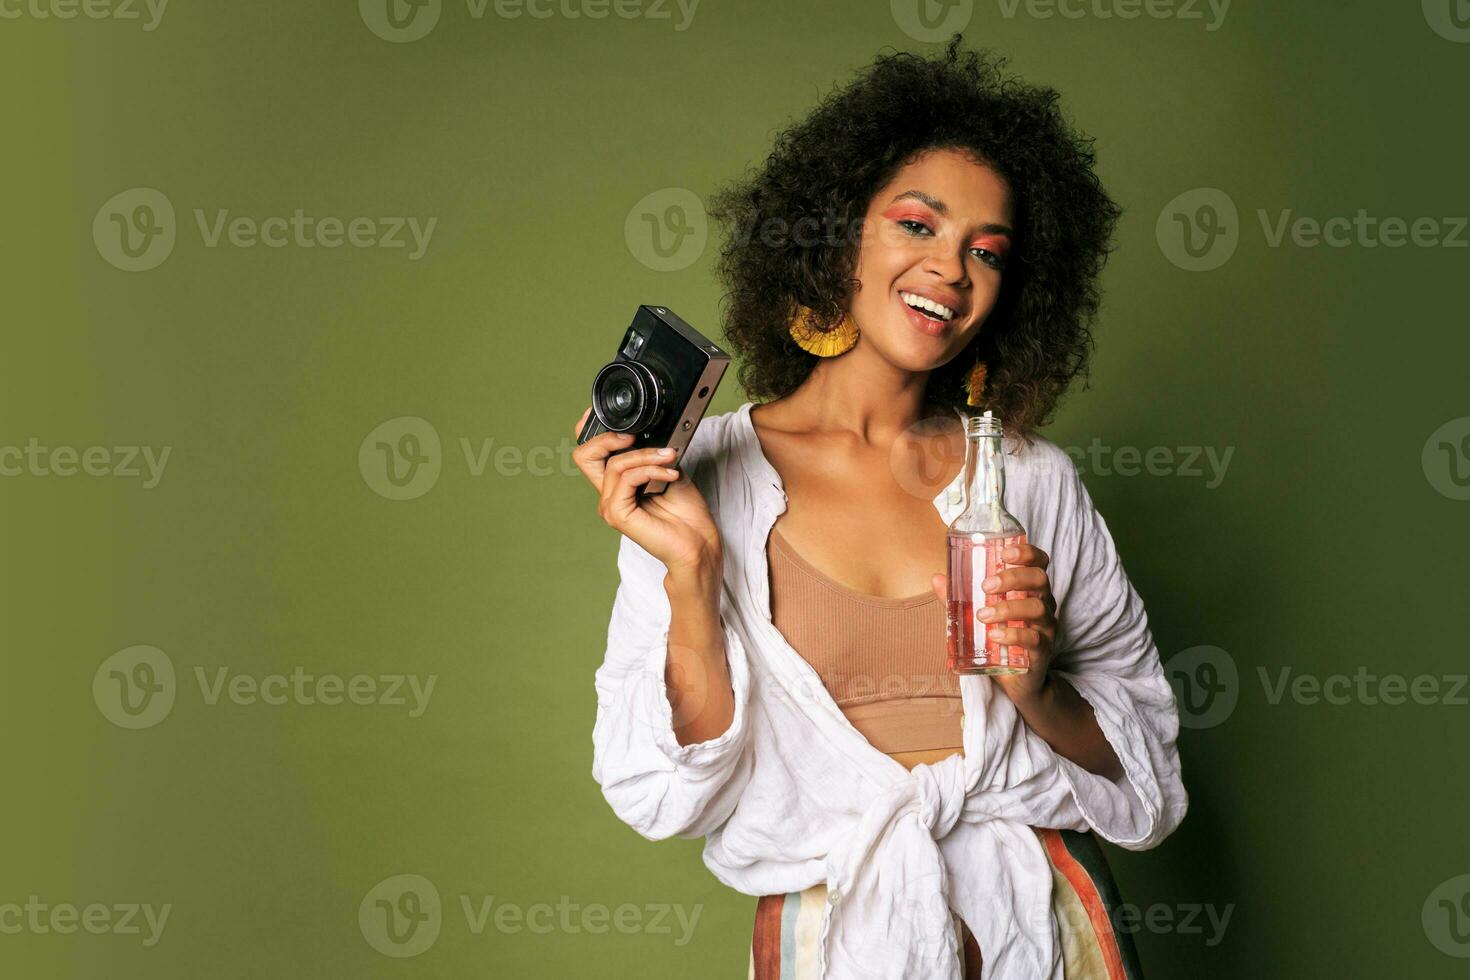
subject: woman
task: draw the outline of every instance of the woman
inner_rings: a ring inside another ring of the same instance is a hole
[[[1177,826],[1187,807],[1175,746],[1177,716],[1140,601],[1069,458],[1035,431],[1086,364],[1100,272],[1119,212],[1097,183],[1090,147],[1063,123],[1054,92],[1000,76],[1001,64],[962,52],[957,34],[941,57],[885,56],[778,139],[762,170],[719,196],[712,213],[732,226],[720,267],[730,298],[725,327],[747,393],[767,400],[704,420],[678,462],[609,432],[578,446],[573,458],[600,494],[599,515],[623,534],[607,655],[598,673],[593,772],[616,813],[646,837],[706,836],[705,862],[722,881],[758,899],[749,970],[751,978],[946,977],[987,977],[1118,978],[1140,976],[1129,938],[1112,927],[1117,897],[1092,831],[1130,850],[1154,846]],[[1007,503],[1029,534],[987,591],[1021,593],[977,617],[1006,643],[1027,649],[1033,669],[1016,676],[954,676],[945,667],[946,525],[960,510],[963,415],[989,409],[1008,427]],[[653,478],[672,482],[664,493],[639,502],[635,490]]]

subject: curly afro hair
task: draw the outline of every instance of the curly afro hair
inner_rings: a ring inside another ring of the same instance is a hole
[[[811,307],[821,327],[836,324],[851,299],[861,227],[872,196],[919,153],[937,149],[959,149],[1002,176],[1012,193],[1015,237],[994,308],[970,345],[928,377],[927,400],[968,411],[964,381],[977,357],[989,365],[982,406],[1004,419],[1008,431],[1023,438],[1048,421],[1073,378],[1086,374],[1099,298],[1097,283],[1121,209],[1106,195],[1093,171],[1092,139],[1075,133],[1062,118],[1057,91],[1001,76],[1005,57],[962,50],[958,32],[940,55],[925,57],[905,52],[879,56],[846,87],[828,96],[809,116],[779,134],[763,168],[714,195],[709,213],[729,229],[716,269],[725,291],[725,336],[740,359],[739,380],[750,397],[767,400],[783,397],[800,386],[819,359],[793,342],[788,325],[798,306]],[[824,226],[839,233],[819,238],[799,232]]]

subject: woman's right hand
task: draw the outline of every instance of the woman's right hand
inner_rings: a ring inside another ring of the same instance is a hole
[[[607,523],[663,562],[670,573],[719,569],[722,554],[720,536],[700,491],[655,448],[618,452],[629,446],[633,437],[614,432],[603,432],[577,447],[571,454],[578,467],[600,494],[599,515]],[[656,479],[669,483],[663,493],[650,495],[639,501],[636,489]],[[591,411],[590,405],[574,425],[574,435],[579,435]]]

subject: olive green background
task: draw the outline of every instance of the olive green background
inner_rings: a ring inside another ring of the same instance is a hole
[[[614,587],[616,539],[566,455],[591,382],[638,303],[663,303],[717,337],[716,233],[679,269],[661,270],[642,215],[673,222],[675,188],[700,198],[766,156],[773,134],[883,48],[937,50],[904,32],[889,2],[701,2],[692,17],[568,17],[502,16],[446,0],[434,30],[407,44],[375,36],[354,3],[171,3],[154,31],[135,19],[44,18],[10,0],[0,26],[5,175],[0,184],[0,446],[171,446],[163,479],[22,473],[0,478],[5,788],[0,903],[172,905],[160,942],[136,935],[0,931],[0,975],[20,977],[744,977],[753,900],[720,886],[700,864],[700,841],[646,842],[615,818],[590,776],[594,689]],[[1192,807],[1180,831],[1154,852],[1108,851],[1125,897],[1146,913],[1136,939],[1150,977],[1462,976],[1470,950],[1465,815],[1467,706],[1272,701],[1257,673],[1463,675],[1468,501],[1455,498],[1453,459],[1426,443],[1441,425],[1470,416],[1464,287],[1470,249],[1440,246],[1270,245],[1259,216],[1436,218],[1467,215],[1464,109],[1470,46],[1432,30],[1437,3],[1243,3],[1200,17],[1063,16],[976,0],[966,40],[1003,50],[1026,79],[1056,86],[1077,126],[1096,137],[1101,178],[1126,211],[1107,273],[1092,386],[1074,391],[1046,434],[1062,446],[1235,447],[1224,479],[1085,471],[1168,658],[1199,647],[1236,670],[1234,713],[1179,740]],[[206,246],[194,214],[437,218],[429,249]],[[194,673],[291,674],[437,675],[422,716],[401,705],[208,703]],[[438,941],[411,959],[379,954],[359,926],[358,907],[379,883],[401,873],[428,878],[445,904]],[[126,272],[106,261],[92,221],[113,195],[141,186],[163,192],[177,213],[175,249],[156,269]],[[92,690],[104,660],[137,644],[161,649],[177,673],[176,703],[157,725],[130,731],[108,720]],[[411,501],[375,493],[358,449],[380,422],[423,417],[442,439],[438,482]],[[1238,247],[1218,269],[1188,272],[1171,261],[1156,226],[1176,197],[1216,187],[1238,207]],[[698,907],[692,942],[658,930],[592,932],[575,912],[549,929],[470,928],[460,898],[473,904],[594,908]],[[460,443],[509,450],[474,474]],[[745,401],[732,372],[714,411]],[[1231,916],[1215,938],[1202,906]]]

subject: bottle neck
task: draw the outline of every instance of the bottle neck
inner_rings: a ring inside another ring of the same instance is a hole
[[[1005,477],[1002,438],[999,433],[969,436],[969,450],[966,457],[965,486],[966,513],[976,516],[987,513],[997,518],[1005,513],[1004,502]]]

